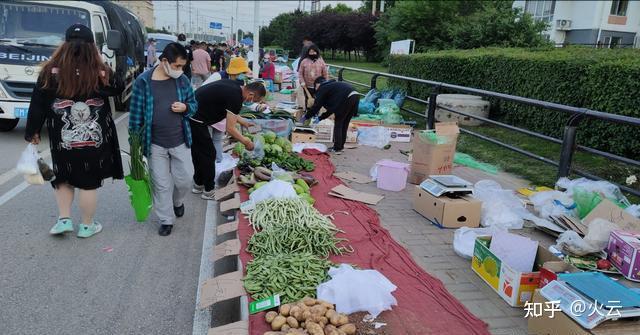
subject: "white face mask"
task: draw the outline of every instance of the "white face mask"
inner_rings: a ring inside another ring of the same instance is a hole
[[[183,72],[182,70],[176,70],[172,69],[168,62],[163,62],[162,64],[165,72],[168,76],[174,79],[176,79],[182,76]]]

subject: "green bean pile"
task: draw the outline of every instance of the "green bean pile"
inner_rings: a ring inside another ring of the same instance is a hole
[[[265,229],[259,232],[253,234],[248,243],[247,251],[258,257],[265,255],[280,253],[305,252],[326,258],[331,254],[341,255],[345,252],[349,252],[353,251],[346,247],[337,245],[347,240],[337,238],[332,230],[319,227],[311,227],[303,225],[286,225],[281,227]]]
[[[272,227],[281,228],[282,226],[297,225],[301,225],[309,227],[329,229],[334,232],[340,232],[330,220],[330,219],[320,213],[311,205],[306,201],[300,198],[293,199],[271,199],[259,202],[249,216],[249,220],[255,231],[267,229]]]
[[[264,299],[276,294],[280,294],[280,298],[283,303],[288,303],[298,301],[307,296],[311,297],[316,295],[316,289],[318,285],[328,279],[327,271],[332,264],[328,260],[319,258],[311,253],[298,253],[288,254],[280,253],[282,254],[265,255],[254,259],[247,264],[247,275],[244,279],[244,286],[246,290],[255,299]]]

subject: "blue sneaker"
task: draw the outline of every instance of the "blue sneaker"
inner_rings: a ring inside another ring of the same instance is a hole
[[[102,225],[94,221],[93,223],[89,225],[81,224],[79,226],[77,237],[82,238],[87,238],[92,236],[102,231]]]
[[[72,220],[69,218],[59,218],[54,226],[50,229],[49,233],[53,235],[57,235],[66,233],[67,232],[73,232],[74,229],[73,226]]]

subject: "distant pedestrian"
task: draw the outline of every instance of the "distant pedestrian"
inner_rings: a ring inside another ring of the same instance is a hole
[[[295,71],[299,71],[301,61],[307,56],[309,47],[314,44],[313,43],[310,37],[306,36],[304,38],[303,36],[302,46],[299,58],[300,58],[300,63],[299,61],[298,66]]]
[[[148,43],[146,64],[147,68],[152,68],[155,63],[157,59],[156,52],[157,54],[156,45],[157,41],[153,38],[149,38]]]
[[[321,76],[314,81],[316,87],[316,93],[314,105],[310,108],[301,121],[305,121],[317,115],[323,106],[327,111],[318,117],[318,122],[327,118],[333,114],[335,115],[333,134],[334,140],[334,145],[329,151],[339,153],[343,151],[350,120],[357,115],[359,99],[359,93],[349,84],[341,81],[329,80]]]
[[[46,122],[55,177],[52,182],[58,207],[58,218],[56,224],[50,229],[50,234],[61,234],[74,231],[71,215],[71,208],[74,197],[75,189],[78,189],[78,204],[80,208],[82,219],[76,236],[84,238],[92,236],[100,232],[103,226],[94,219],[97,203],[97,190],[106,178],[123,179],[123,171],[116,128],[111,115],[111,106],[108,97],[120,95],[125,86],[116,80],[111,70],[105,64],[95,44],[92,31],[84,25],[76,24],[68,28],[65,34],[65,41],[42,67],[38,80],[33,92],[29,109],[25,137],[26,141],[36,144],[40,143],[40,133],[42,127]]]
[[[210,65],[211,63],[211,58],[209,54],[206,50],[206,43],[202,42],[198,47],[193,53],[193,72],[192,83],[195,89],[199,88],[202,84],[205,81],[209,78],[211,71]]]
[[[185,64],[184,71],[185,76],[190,79],[192,78],[192,68],[191,64],[193,61],[193,50],[194,50],[191,44],[187,42],[185,34],[182,33],[178,35],[178,42],[184,46],[187,52],[188,57],[187,58],[187,63]]]
[[[305,95],[305,107],[307,107],[309,98],[313,98],[315,94],[315,80],[319,77],[324,77],[325,79],[329,79],[327,68],[327,66],[320,54],[319,48],[315,45],[310,45],[307,51],[306,57],[300,61],[299,70],[299,75],[301,86],[303,87]]]
[[[185,211],[184,199],[189,189],[193,168],[190,157],[190,147],[192,143],[192,136],[189,118],[195,114],[197,105],[190,81],[183,74],[183,68],[186,63],[187,55],[185,48],[177,43],[169,43],[160,56],[160,64],[140,75],[134,83],[130,106],[129,130],[134,132],[142,129],[143,135],[144,155],[148,158],[153,194],[154,210],[160,221],[159,235],[166,236],[170,234],[176,217],[182,217]]]

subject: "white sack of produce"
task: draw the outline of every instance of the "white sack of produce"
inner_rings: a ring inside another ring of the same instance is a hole
[[[336,305],[336,311],[340,313],[349,314],[362,311],[366,311],[375,318],[384,310],[390,310],[393,305],[397,305],[397,301],[391,292],[395,291],[397,287],[378,271],[374,270],[356,270],[347,264],[342,264],[337,268],[331,268],[328,272],[332,279],[319,285],[317,289],[317,293],[318,299],[327,301]]]
[[[291,183],[279,180],[272,180],[263,186],[253,192],[249,196],[250,200],[255,204],[265,200],[276,198],[297,198],[298,196],[296,192]]]

